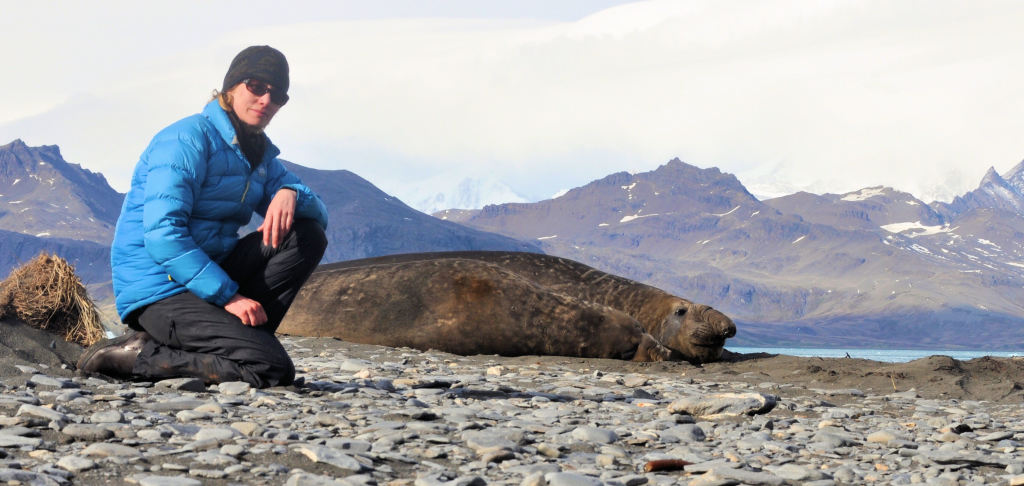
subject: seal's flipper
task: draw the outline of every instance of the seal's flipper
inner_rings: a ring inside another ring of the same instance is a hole
[[[644,333],[635,355],[631,361],[645,362],[664,361],[670,360],[672,353],[670,349],[663,346],[651,335]]]

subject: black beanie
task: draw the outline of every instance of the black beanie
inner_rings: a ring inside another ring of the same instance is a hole
[[[222,92],[226,92],[239,83],[248,78],[253,78],[270,84],[276,92],[287,93],[289,86],[289,68],[285,56],[279,51],[269,46],[250,46],[241,51],[232,61],[224,79]]]

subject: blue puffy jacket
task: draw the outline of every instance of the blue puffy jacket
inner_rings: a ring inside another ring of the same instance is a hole
[[[186,290],[215,305],[222,306],[237,292],[238,286],[218,264],[231,252],[238,240],[238,229],[249,222],[253,212],[264,215],[273,196],[283,187],[297,191],[296,217],[316,219],[326,230],[327,213],[322,201],[275,157],[281,152],[268,141],[262,162],[253,169],[242,153],[235,137],[235,131],[227,114],[215,100],[207,104],[203,112],[178,121],[157,134],[142,155],[137,165],[117,223],[111,253],[114,289],[118,314],[124,319],[134,310]]]

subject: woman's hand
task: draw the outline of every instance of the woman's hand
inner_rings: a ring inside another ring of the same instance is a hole
[[[263,324],[267,322],[267,316],[262,306],[259,302],[236,293],[223,308],[228,312],[234,315],[240,319],[244,325],[255,327]]]
[[[270,246],[276,249],[290,230],[293,224],[297,199],[297,192],[291,189],[282,188],[275,195],[269,205],[262,223],[256,230],[263,233],[263,245]]]

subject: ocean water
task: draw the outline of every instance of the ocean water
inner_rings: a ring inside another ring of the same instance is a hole
[[[1024,351],[982,351],[960,350],[922,350],[884,349],[844,349],[822,348],[782,348],[725,346],[730,351],[743,354],[760,352],[805,357],[845,357],[860,358],[883,362],[906,362],[934,355],[944,355],[960,360],[967,360],[984,356],[1005,357],[1024,356]]]

